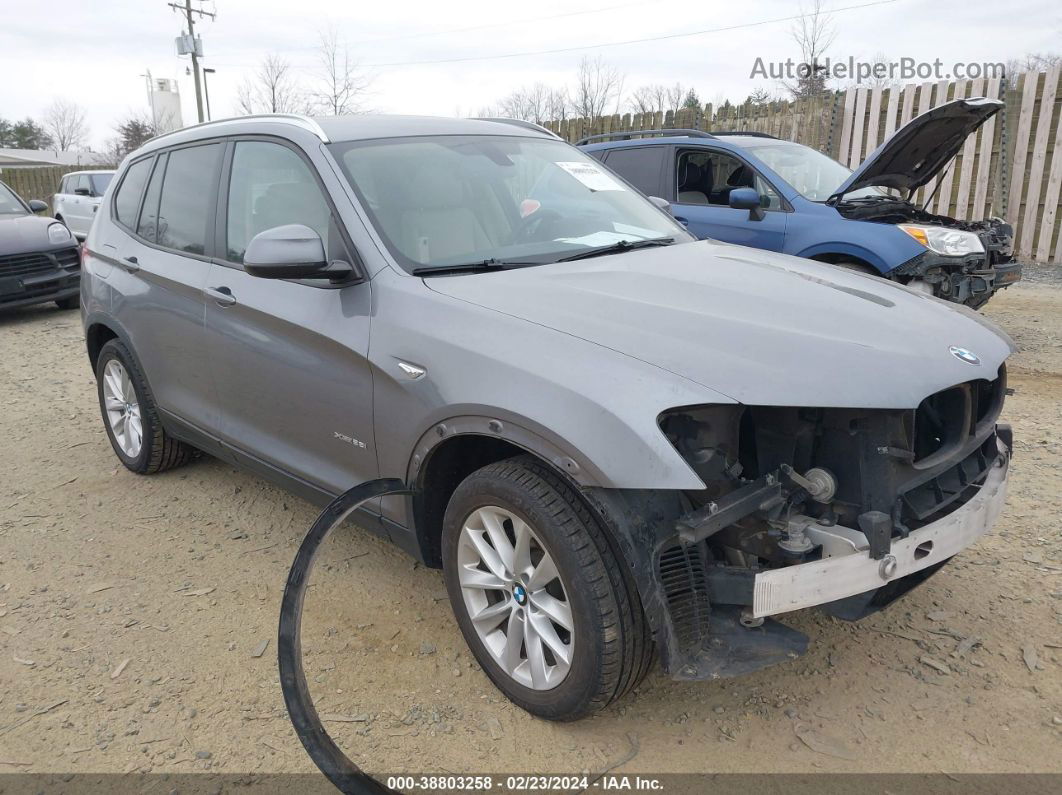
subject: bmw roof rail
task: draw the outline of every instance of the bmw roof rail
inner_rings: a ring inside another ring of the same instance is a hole
[[[728,131],[712,131],[712,136],[721,136],[738,135],[779,140],[776,136],[764,132],[743,130],[730,130]]]
[[[519,127],[544,133],[555,138],[560,138],[555,133],[542,125],[521,119],[504,117],[475,117],[474,120],[508,124]]]
[[[324,143],[329,143],[328,137],[324,130],[317,121],[307,115],[284,113],[264,113],[218,119],[187,126],[152,137],[150,141],[154,142],[166,137],[191,130],[215,125],[268,120],[288,123],[297,126],[314,134]]]
[[[588,136],[577,141],[575,145],[580,146],[589,142],[611,140],[628,140],[634,136],[644,137],[681,136],[690,137],[713,138],[713,134],[700,130],[677,128],[670,129],[634,130],[619,131]]]

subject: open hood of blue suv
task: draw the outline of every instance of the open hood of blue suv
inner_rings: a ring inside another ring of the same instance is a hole
[[[897,131],[864,160],[861,164],[830,198],[828,203],[835,203],[848,193],[865,187],[885,187],[911,192],[929,182],[960,150],[968,136],[1004,107],[1003,101],[987,98],[971,98],[952,101],[919,115]]]

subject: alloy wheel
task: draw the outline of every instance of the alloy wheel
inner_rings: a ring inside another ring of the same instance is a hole
[[[484,506],[472,512],[463,523],[458,546],[458,575],[464,606],[481,642],[504,672],[521,685],[536,690],[549,690],[559,685],[570,672],[575,645],[572,612],[565,587],[551,555],[529,524],[511,511],[495,506]]]
[[[111,359],[105,366],[103,377],[104,407],[113,436],[123,453],[134,460],[140,454],[143,438],[141,411],[132,381],[127,370],[119,360]]]

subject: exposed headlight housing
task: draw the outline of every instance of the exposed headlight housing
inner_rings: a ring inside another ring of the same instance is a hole
[[[62,243],[70,241],[72,237],[68,229],[64,224],[56,222],[52,224],[48,227],[48,237],[50,242],[55,243]]]
[[[985,250],[980,238],[972,232],[931,225],[899,224],[898,228],[905,232],[924,246],[935,253],[947,256],[962,256],[970,254],[983,253]]]

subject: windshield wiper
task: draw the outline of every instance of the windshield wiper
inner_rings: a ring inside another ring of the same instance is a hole
[[[439,275],[450,273],[481,272],[502,270],[543,264],[537,261],[501,260],[492,257],[484,260],[466,263],[420,267],[412,270],[412,274],[416,276]]]
[[[655,238],[631,241],[622,240],[612,244],[592,248],[582,252],[559,259],[558,262],[569,262],[593,257],[625,252],[636,249],[671,245],[676,241],[672,236],[663,238]]]

